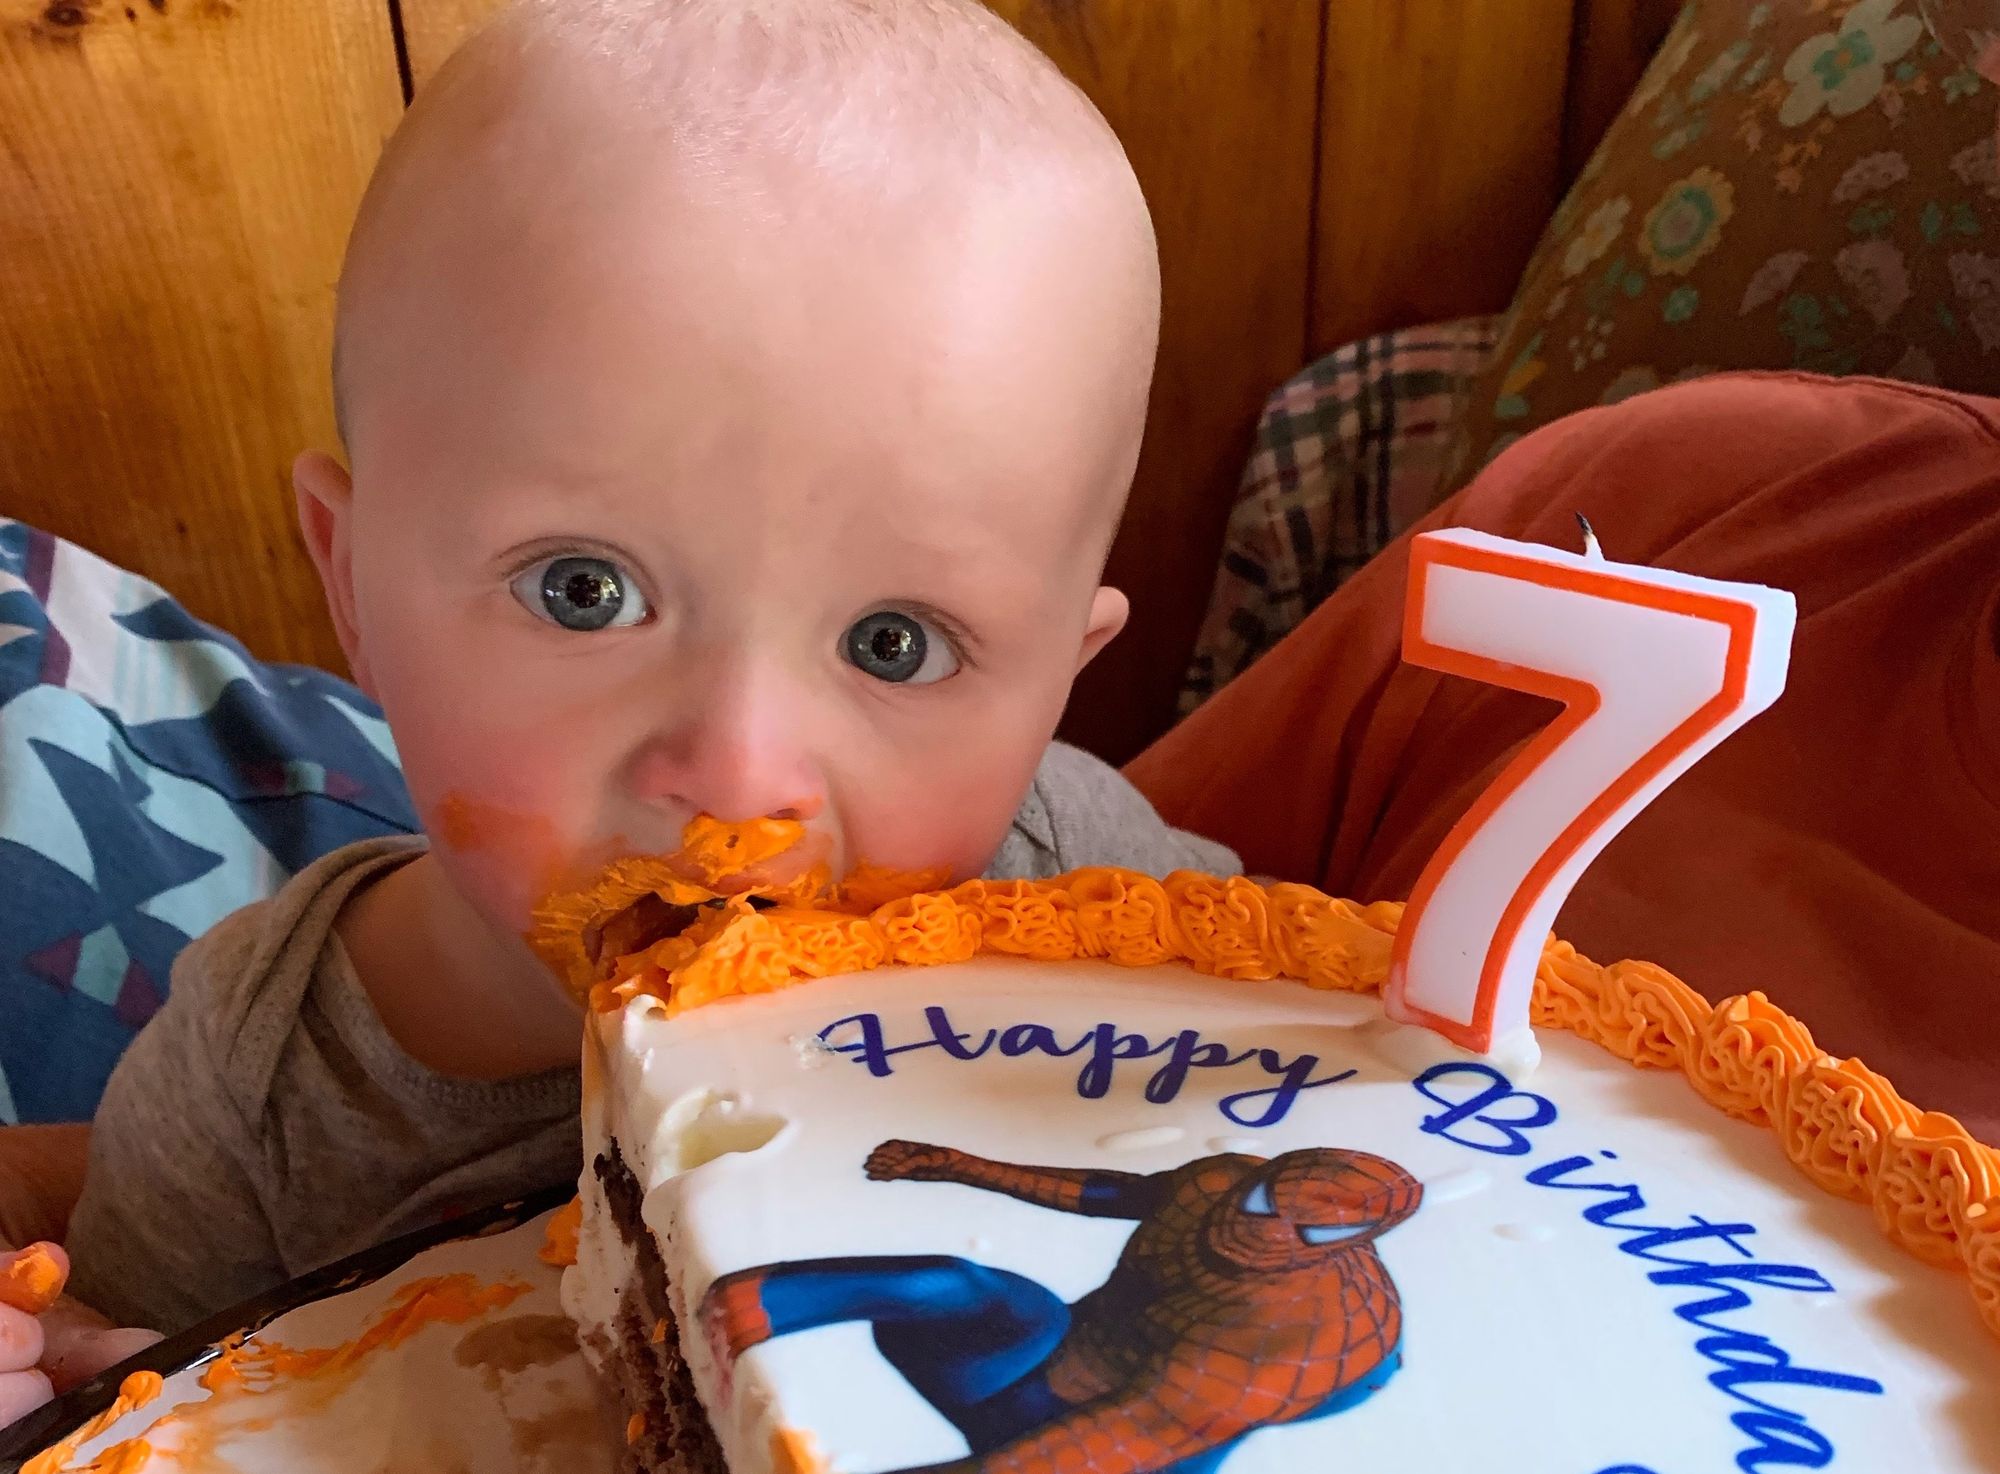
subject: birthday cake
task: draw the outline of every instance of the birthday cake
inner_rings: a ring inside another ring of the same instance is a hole
[[[1491,1060],[1426,1050],[1370,996],[1387,976],[1400,906],[1353,907],[1300,886],[1089,871],[1057,883],[974,884],[892,903],[865,916],[796,908],[740,911],[678,967],[614,966],[586,1045],[584,1216],[564,1302],[627,1412],[629,1468],[672,1471],[1155,1470],[1454,1467],[1475,1450],[1492,1470],[2000,1469],[1999,1349],[1979,1323],[2000,1334],[2000,1159],[1946,1117],[1921,1113],[1862,1065],[1821,1055],[1802,1026],[1754,994],[1714,1008],[1667,974],[1639,962],[1601,968],[1554,942],[1544,952],[1533,999],[1543,1058],[1524,1079]]]
[[[1546,935],[1561,876],[1532,904],[1507,904],[1475,1000],[1409,985],[1421,911],[1433,941],[1478,888],[1427,877],[1410,904],[1351,905],[1301,885],[1093,869],[1050,882],[970,882],[945,890],[874,874],[757,882],[755,869],[797,838],[769,822],[696,827],[677,861],[631,861],[543,910],[538,943],[592,1007],[584,1053],[584,1179],[564,1305],[626,1418],[626,1469],[674,1474],[876,1474],[920,1470],[1192,1474],[1471,1467],[1524,1474],[1684,1474],[1704,1470],[2000,1471],[2000,1155],[1855,1061],[1825,1055],[1803,1025],[1754,991],[1716,1006],[1657,966],[1595,963]],[[1491,805],[1439,865],[1463,879]],[[1599,815],[1609,827],[1651,795],[1635,786]],[[1552,854],[1574,871],[1594,851],[1582,841]]]

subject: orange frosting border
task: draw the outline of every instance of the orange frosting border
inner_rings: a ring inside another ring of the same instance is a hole
[[[948,890],[902,895],[866,910],[835,892],[756,910],[742,895],[715,902],[688,932],[594,969],[572,966],[567,976],[598,1012],[614,1011],[638,996],[653,997],[672,1015],[711,1003],[888,964],[922,966],[963,961],[983,953],[1056,961],[1095,959],[1136,967],[1178,960],[1203,973],[1248,982],[1287,978],[1315,988],[1373,994],[1385,984],[1401,903],[1360,906],[1306,886],[1178,872],[1161,881],[1133,871],[1097,867],[1046,881],[970,881]],[[1729,1114],[1773,1130],[1798,1170],[1823,1190],[1869,1204],[1885,1235],[1920,1260],[1965,1272],[1984,1324],[2000,1336],[2000,1152],[1974,1139],[1953,1117],[1913,1107],[1881,1075],[1817,1049],[1806,1026],[1755,991],[1714,1005],[1668,972],[1642,961],[1599,965],[1553,937],[1544,947],[1531,1003],[1532,1023],[1572,1033],[1639,1067],[1680,1070],[1702,1097]],[[573,896],[564,920],[631,903],[642,862],[624,862],[602,890]]]

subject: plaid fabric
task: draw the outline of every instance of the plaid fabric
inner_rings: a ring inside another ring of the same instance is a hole
[[[1191,711],[1281,639],[1338,586],[1443,497],[1445,470],[1464,384],[1484,368],[1502,319],[1481,317],[1376,335],[1338,349],[1275,390],[1265,406],[1237,502],[1228,523],[1217,581],[1180,697],[1181,713]]]

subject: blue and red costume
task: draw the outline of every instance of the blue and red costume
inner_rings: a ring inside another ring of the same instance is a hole
[[[1137,1223],[1106,1282],[1071,1306],[1032,1279],[955,1257],[856,1257],[771,1265],[719,1277],[702,1301],[702,1324],[722,1366],[769,1338],[841,1322],[868,1321],[884,1358],[966,1438],[969,1457],[909,1474],[1212,1474],[1242,1439],[1262,1427],[1331,1415],[1379,1390],[1400,1364],[1401,1312],[1397,1292],[1372,1242],[1416,1211],[1423,1190],[1403,1167],[1367,1153],[1308,1148],[1268,1160],[1246,1155],[1213,1155],[1157,1175],[1021,1166],[918,1143],[890,1140],[867,1159],[870,1179],[959,1183],[1056,1210]]]

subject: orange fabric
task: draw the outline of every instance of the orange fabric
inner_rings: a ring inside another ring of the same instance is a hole
[[[2000,1141],[2000,401],[1867,380],[1827,381],[1794,374],[1713,378],[1568,418],[1523,441],[1416,529],[1456,524],[1573,549],[1579,511],[1591,519],[1611,558],[1791,589],[1801,617],[1787,694],[1644,811],[1584,876],[1556,923],[1559,933],[1592,957],[1647,957],[1717,1000],[1757,988],[1807,1023],[1824,1049],[1865,1059],[1910,1098],[1959,1116],[1984,1141]],[[1451,824],[1555,708],[1532,698],[1400,664],[1409,539],[1404,537],[1334,596],[1288,639],[1127,769],[1168,821],[1235,846],[1248,868],[1365,901],[1405,898]]]

